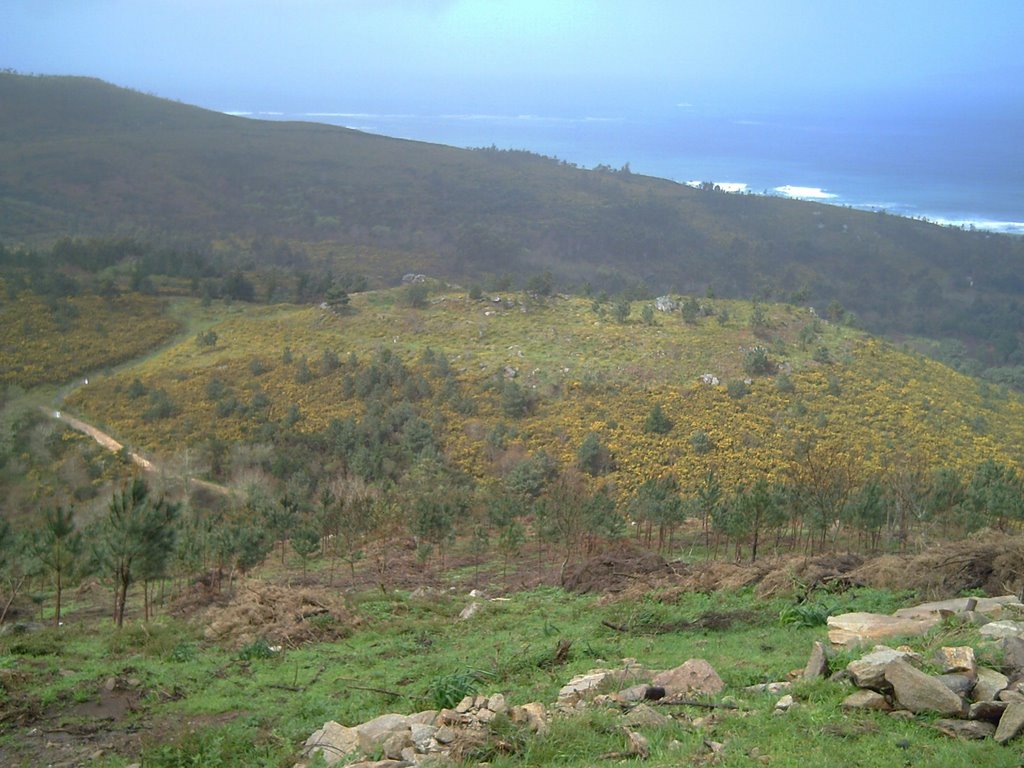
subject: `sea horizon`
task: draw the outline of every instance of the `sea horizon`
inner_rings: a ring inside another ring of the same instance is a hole
[[[449,111],[435,113],[384,113],[349,110],[220,110],[226,114],[255,119],[324,123],[380,135],[469,149],[494,148],[533,152],[584,168],[628,166],[632,172],[694,186],[710,182],[726,193],[778,196],[900,216],[946,226],[1024,236],[1024,165],[1014,136],[995,136],[984,124],[966,124],[955,116],[888,124],[867,118],[851,119],[849,115],[779,117],[758,115],[746,118],[697,110],[688,103],[677,103],[672,111],[637,116],[612,114],[580,115],[497,114]]]

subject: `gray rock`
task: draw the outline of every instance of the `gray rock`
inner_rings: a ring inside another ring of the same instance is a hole
[[[889,690],[885,678],[885,671],[888,664],[897,659],[920,661],[920,656],[911,652],[898,650],[882,645],[876,645],[872,651],[863,657],[848,664],[846,670],[854,684],[861,688],[870,688],[876,690]]]
[[[962,623],[969,624],[979,627],[991,622],[992,620],[987,616],[977,611],[972,610],[970,611],[963,611],[956,614],[956,618]]]
[[[854,709],[859,709],[885,711],[890,711],[892,706],[884,695],[873,690],[867,689],[857,691],[844,699],[841,705],[842,708],[847,710]]]
[[[1002,640],[1000,644],[1003,651],[1003,662],[1006,668],[1015,678],[1024,675],[1024,638],[1016,637],[1010,637]]]
[[[999,721],[994,737],[997,742],[1004,743],[1016,737],[1024,727],[1024,702],[1013,702],[1007,707]]]
[[[1024,694],[1017,690],[1010,688],[1008,688],[998,693],[997,700],[1010,703],[1020,702],[1024,702]]]
[[[649,687],[645,684],[639,684],[621,690],[615,693],[614,698],[618,701],[624,703],[630,703],[644,700],[647,696],[647,691]]]
[[[497,714],[501,714],[508,711],[508,706],[506,701],[504,695],[500,693],[496,693],[489,697],[487,704],[487,709]]]
[[[802,679],[807,680],[811,680],[826,677],[829,671],[829,666],[827,653],[824,644],[819,641],[815,641],[812,648],[812,651],[802,674]]]
[[[314,732],[305,742],[303,755],[310,758],[317,754],[322,752],[326,765],[331,766],[359,750],[358,737],[356,729],[343,726],[334,721],[327,721],[322,728]]]
[[[939,681],[916,669],[902,659],[897,659],[890,662],[885,669],[885,679],[893,687],[895,698],[902,707],[915,713],[934,712],[941,714],[960,716],[966,708],[962,699]]]
[[[459,714],[465,714],[475,707],[475,696],[465,696],[458,704],[455,708],[455,712]]]
[[[992,621],[978,629],[980,635],[996,639],[1014,637],[1019,638],[1024,637],[1024,622],[1008,620]]]
[[[478,613],[481,608],[481,603],[474,601],[464,608],[459,615],[459,620],[462,621],[468,620],[472,618]]]
[[[388,738],[396,732],[408,730],[409,721],[407,716],[396,714],[384,714],[356,727],[359,749],[363,754],[370,754],[383,747]]]
[[[434,738],[439,729],[438,726],[416,723],[410,724],[410,737],[416,750],[421,753],[425,753],[429,751],[432,743],[436,743]]]
[[[797,705],[794,698],[791,694],[786,694],[777,701],[774,708],[777,711],[787,711]]]
[[[692,694],[700,694],[715,695],[724,691],[725,683],[709,663],[702,659],[690,659],[674,669],[663,672],[654,677],[651,684],[665,688],[667,698]]]
[[[762,693],[777,694],[787,690],[792,687],[792,683],[788,681],[778,681],[774,682],[756,684],[744,687],[744,692],[751,693]]]
[[[936,677],[936,679],[954,693],[962,698],[966,698],[971,692],[975,684],[975,680],[970,676],[963,674],[944,674]]]
[[[968,718],[972,720],[982,720],[997,724],[1005,710],[1009,706],[1006,702],[992,701],[982,701],[973,703],[969,706]]]
[[[989,722],[952,719],[938,719],[933,723],[933,727],[945,734],[952,737],[971,740],[982,740],[995,734],[996,726]]]
[[[639,704],[628,713],[622,717],[622,721],[624,725],[634,728],[653,727],[660,727],[673,722],[671,718],[657,711],[653,708],[645,704]]]
[[[394,760],[401,760],[403,750],[415,747],[409,730],[394,731],[384,742],[383,747],[383,753],[386,758]]]
[[[457,734],[452,728],[445,726],[441,726],[434,734],[433,738],[440,744],[449,744],[455,741]]]
[[[972,693],[972,699],[977,702],[982,701],[994,701],[1000,692],[1008,686],[1009,680],[1006,676],[995,670],[988,668],[982,667],[977,669],[977,678]]]

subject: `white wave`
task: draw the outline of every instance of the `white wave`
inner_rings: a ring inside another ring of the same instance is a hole
[[[248,116],[252,116],[254,113],[250,111],[232,110],[226,110],[221,113],[228,115],[244,117]]]
[[[787,197],[798,199],[825,200],[836,199],[839,195],[828,192],[821,188],[815,187],[784,185],[783,186],[775,187],[774,191]]]
[[[733,193],[737,193],[746,192],[749,188],[748,183],[736,182],[728,182],[712,181],[711,184],[719,191]],[[708,182],[700,180],[691,180],[684,183],[688,186],[695,188],[701,188]]]

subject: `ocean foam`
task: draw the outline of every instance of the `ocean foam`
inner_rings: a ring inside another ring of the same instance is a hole
[[[724,182],[714,181],[712,183],[719,191],[733,193],[739,193],[746,192],[749,188],[748,183],[736,182]],[[706,182],[701,180],[691,180],[684,183],[688,186],[695,188],[702,188]]]
[[[787,197],[798,199],[825,200],[835,199],[839,197],[837,194],[827,192],[821,188],[789,185],[782,185],[784,186],[774,187],[774,191]]]

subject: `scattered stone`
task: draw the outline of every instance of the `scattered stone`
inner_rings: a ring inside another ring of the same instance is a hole
[[[1024,727],[1024,702],[1013,702],[1007,707],[999,721],[994,737],[997,742],[1004,743],[1016,737]]]
[[[829,665],[828,658],[824,644],[819,641],[815,641],[808,661],[802,673],[802,680],[812,680],[822,678],[827,676],[829,671]]]
[[[996,730],[996,726],[989,722],[953,719],[938,719],[932,724],[934,728],[951,737],[970,740],[981,740],[992,736]]]
[[[977,702],[984,701],[993,701],[997,699],[998,694],[1008,686],[1009,680],[1005,675],[989,668],[982,667],[977,669],[977,678],[972,693],[972,699]]]
[[[385,714],[355,727],[357,733],[359,750],[364,754],[370,754],[383,747],[388,738],[396,732],[407,730],[409,726],[409,721],[407,716],[396,714]]]
[[[967,698],[973,689],[975,683],[974,679],[964,674],[944,674],[933,678],[945,686],[951,691],[962,698]]]
[[[475,716],[478,722],[486,724],[492,721],[496,715],[494,712],[486,708],[482,708],[475,713]]]
[[[940,682],[915,668],[902,659],[894,659],[885,668],[885,680],[892,685],[896,699],[902,707],[916,713],[929,712],[951,715],[961,715],[965,709],[964,701]]]
[[[663,687],[668,698],[693,694],[701,694],[714,695],[721,693],[725,688],[725,684],[717,673],[709,663],[702,659],[690,659],[679,666],[656,675],[652,681],[653,685]]]
[[[465,696],[455,708],[455,712],[459,714],[464,714],[470,711],[475,705],[475,696]]]
[[[756,684],[744,687],[744,692],[751,693],[762,693],[777,694],[789,689],[793,684],[788,681],[780,681],[775,682]]]
[[[973,648],[969,646],[960,646],[958,647],[942,647],[936,654],[937,662],[942,669],[943,673],[949,673],[964,672],[974,676],[977,670],[977,665]]]
[[[778,700],[774,708],[777,711],[787,711],[795,706],[796,702],[791,694],[787,694]]]
[[[885,670],[888,664],[895,660],[900,659],[918,663],[921,658],[918,654],[891,648],[883,645],[876,645],[871,652],[859,659],[849,663],[846,668],[852,682],[859,688],[869,688],[877,690],[889,690],[885,678]]]
[[[628,713],[622,719],[623,724],[632,728],[655,727],[660,727],[668,724],[672,722],[671,718],[657,711],[653,708],[645,704],[639,704]]]
[[[993,621],[979,628],[979,632],[982,636],[999,639],[1000,638],[1019,638],[1024,637],[1024,622],[1008,620],[1000,620],[998,621]]]
[[[1024,638],[1016,637],[1007,637],[1002,640],[1000,644],[1003,654],[1003,662],[1006,669],[1012,673],[1015,678],[1024,675]]]
[[[459,621],[465,621],[471,619],[479,612],[481,605],[478,601],[474,601],[464,608],[459,615]]]
[[[892,706],[887,698],[882,694],[872,690],[866,689],[857,691],[844,699],[840,706],[844,709],[859,709],[883,711],[888,711],[892,710]]]
[[[982,701],[973,703],[969,706],[968,718],[972,720],[982,720],[997,724],[1008,706],[1007,702],[992,701]]]
[[[511,718],[514,723],[525,723],[529,729],[537,733],[545,732],[547,725],[547,714],[546,709],[542,703],[538,702],[531,702],[521,706],[513,708],[511,712]]]
[[[861,612],[856,612],[827,617],[827,623],[830,628],[828,634],[830,642],[837,645],[854,645],[892,637],[915,636],[923,635],[941,622],[941,617],[937,614],[929,614],[924,617],[902,617]]]
[[[899,709],[888,712],[889,717],[899,720],[914,720],[916,717],[914,713],[905,709]]]
[[[356,729],[343,726],[334,721],[327,721],[322,728],[314,732],[305,743],[303,755],[310,758],[314,757],[317,753],[322,753],[325,763],[330,767],[349,755],[358,751],[358,736]]]

